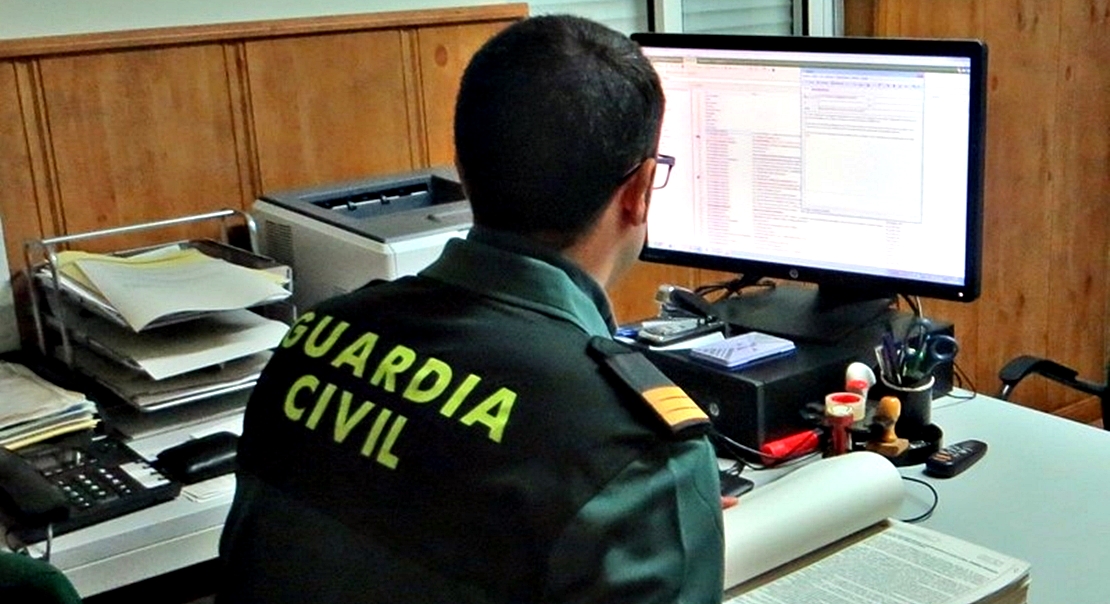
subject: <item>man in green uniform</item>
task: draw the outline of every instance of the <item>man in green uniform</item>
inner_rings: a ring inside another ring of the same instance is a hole
[[[466,240],[453,240],[437,261],[417,276],[375,283],[304,312],[280,345],[247,406],[239,452],[238,491],[220,544],[225,574],[218,602],[541,603],[704,603],[721,601],[723,544],[718,477],[703,413],[640,356],[611,341],[615,324],[604,292],[639,256],[652,187],[666,179],[656,159],[664,97],[656,73],[631,40],[596,23],[572,17],[537,17],[517,23],[490,40],[474,57],[463,76],[455,117],[457,165],[473,209],[475,225]]]

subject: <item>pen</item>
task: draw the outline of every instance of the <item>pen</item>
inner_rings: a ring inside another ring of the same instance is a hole
[[[883,333],[881,346],[883,366],[883,372],[889,382],[900,385],[899,372],[899,347],[892,333]]]

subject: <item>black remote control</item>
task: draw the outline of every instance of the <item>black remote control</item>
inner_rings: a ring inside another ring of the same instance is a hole
[[[948,478],[958,475],[982,458],[987,450],[987,444],[983,441],[971,439],[959,442],[945,447],[929,456],[925,463],[925,473],[935,477]]]

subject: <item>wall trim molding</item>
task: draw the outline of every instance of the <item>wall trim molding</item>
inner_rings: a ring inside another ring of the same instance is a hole
[[[527,3],[512,3],[461,7],[282,19],[154,28],[0,40],[0,60],[27,57],[41,57],[89,52],[219,42],[360,31],[501,21],[519,18],[529,13]]]

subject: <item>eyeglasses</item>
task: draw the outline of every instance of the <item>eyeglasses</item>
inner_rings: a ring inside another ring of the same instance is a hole
[[[662,189],[668,184],[671,172],[675,164],[676,158],[673,156],[661,154],[657,154],[654,158],[656,161],[657,166],[654,174],[653,189]],[[635,165],[622,176],[619,182],[623,183],[629,178],[642,166],[644,161],[651,158],[646,158]]]
[[[668,184],[671,172],[675,164],[676,158],[670,155],[658,154],[656,158],[657,167],[654,176],[653,189],[662,189]]]

